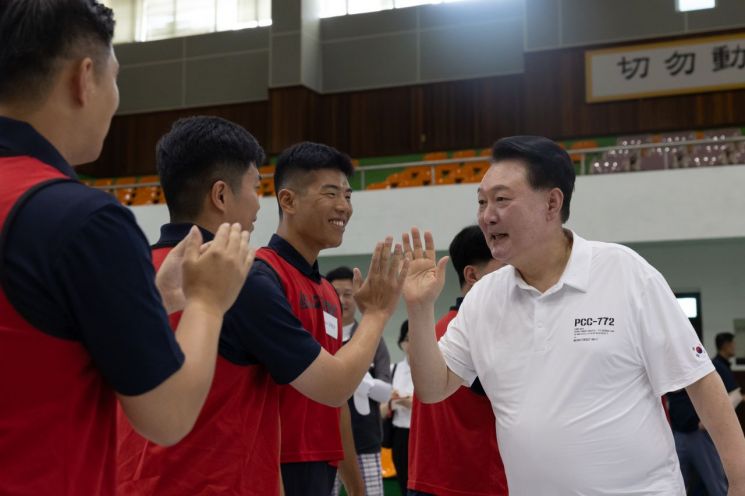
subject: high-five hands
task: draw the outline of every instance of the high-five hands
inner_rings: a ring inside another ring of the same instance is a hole
[[[404,251],[406,259],[409,263],[408,272],[402,289],[403,297],[408,306],[419,306],[433,304],[444,287],[447,263],[449,257],[446,256],[437,261],[433,238],[431,232],[425,230],[423,247],[419,228],[413,227],[410,234],[405,232],[402,237]]]
[[[387,237],[384,242],[377,243],[371,261],[367,276],[363,283],[360,270],[355,267],[353,283],[354,298],[362,314],[381,313],[387,320],[394,312],[405,280],[409,269],[409,261],[405,259],[402,246],[398,244],[393,249],[393,237]]]

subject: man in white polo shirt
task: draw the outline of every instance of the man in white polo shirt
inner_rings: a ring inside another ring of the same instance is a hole
[[[717,448],[730,481],[730,495],[745,495],[745,439],[721,381],[663,277],[634,251],[620,245],[589,241],[562,227],[568,218],[575,176],[570,158],[556,143],[540,137],[514,137],[498,140],[493,149],[493,163],[478,188],[479,222],[495,259],[510,265],[480,279],[465,298],[459,312],[438,344],[434,332],[434,302],[443,287],[447,258],[436,261],[432,236],[425,232],[423,247],[418,230],[404,236],[404,247],[412,261],[403,293],[409,314],[412,373],[418,398],[427,403],[439,402],[478,376],[492,404],[497,421],[497,435],[504,462],[510,493],[518,496],[685,495],[672,435],[659,400],[663,393],[685,387]]]

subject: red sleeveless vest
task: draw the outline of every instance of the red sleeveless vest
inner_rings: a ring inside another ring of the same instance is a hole
[[[38,330],[24,319],[12,306],[4,290],[0,288],[0,494],[77,496],[83,494],[113,496],[115,481],[115,393],[104,381],[89,354],[80,341],[58,338]],[[52,182],[71,180],[60,171],[31,157],[0,157],[0,222],[4,234],[13,219],[14,206],[19,205],[34,192]]]
[[[240,366],[218,356],[213,382],[204,406],[192,431],[177,445],[165,448],[148,441],[137,434],[123,415],[119,414],[119,453],[117,483],[118,495],[182,496],[187,495],[265,496],[278,495],[280,482],[279,471],[280,429],[279,422],[279,387],[273,380],[265,367],[258,365]],[[157,271],[172,247],[153,249],[153,261]],[[181,316],[180,312],[170,316],[171,327],[176,330]]]
[[[340,416],[339,408],[330,407],[309,399],[287,384],[280,387],[280,410],[282,439],[281,448],[281,463],[327,461],[335,464],[344,457],[339,428]],[[294,314],[326,351],[334,355],[340,347],[342,335],[341,310],[338,297],[332,285],[323,278],[319,284],[312,281],[274,251],[268,248],[260,248],[256,257],[268,264],[275,272],[279,278],[288,301]],[[327,331],[326,322],[330,320],[325,313],[336,319],[336,329]]]

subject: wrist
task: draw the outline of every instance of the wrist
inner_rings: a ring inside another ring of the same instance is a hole
[[[195,312],[199,313],[211,319],[218,319],[222,321],[224,315],[224,311],[221,306],[202,298],[196,297],[190,297],[192,298],[187,298],[184,307],[184,312],[194,313]]]
[[[377,325],[385,327],[392,314],[390,311],[382,309],[370,309],[363,313],[361,322],[364,321],[368,324]]]

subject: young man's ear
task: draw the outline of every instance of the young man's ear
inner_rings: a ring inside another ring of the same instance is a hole
[[[225,212],[226,208],[225,196],[227,192],[228,184],[221,180],[217,180],[212,186],[210,193],[210,201],[215,208],[222,212]]]
[[[280,209],[283,213],[294,214],[296,209],[296,192],[292,190],[287,188],[283,188],[277,193],[277,197]]]
[[[81,106],[85,106],[90,101],[91,93],[94,89],[94,61],[89,57],[87,57],[75,62],[69,66],[69,82],[73,98],[76,103]]]
[[[478,280],[478,273],[475,267],[471,265],[468,265],[463,269],[463,273],[466,285],[471,286]]]

